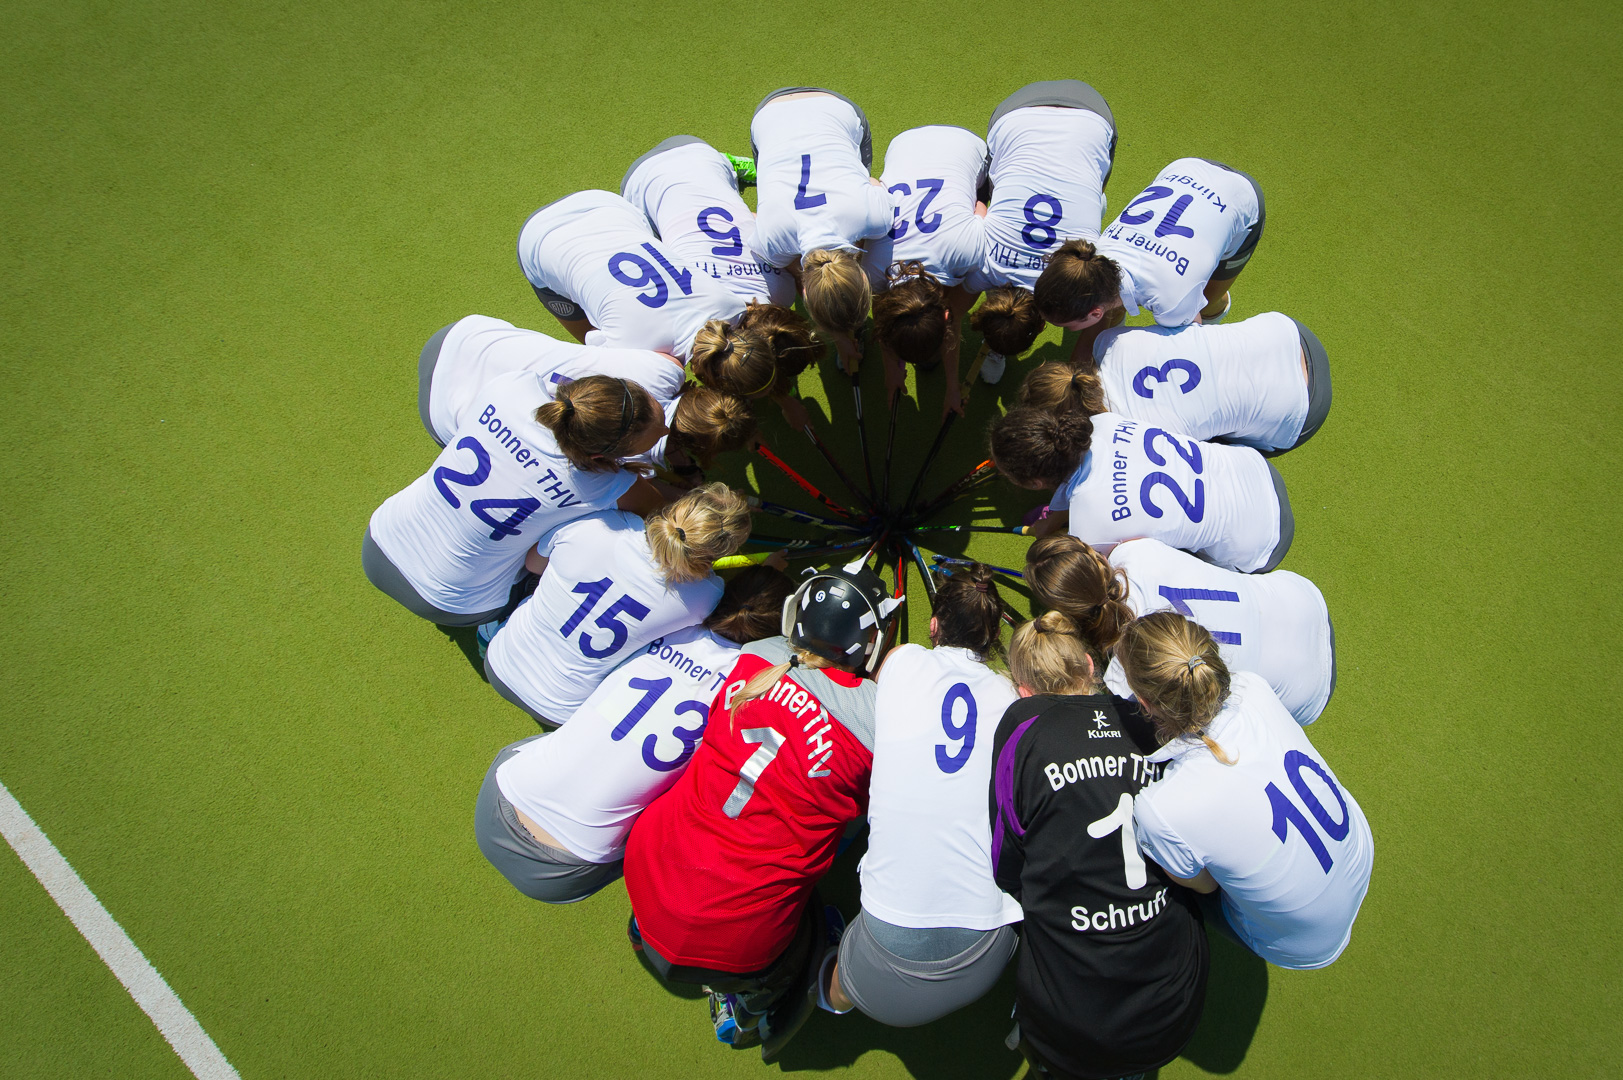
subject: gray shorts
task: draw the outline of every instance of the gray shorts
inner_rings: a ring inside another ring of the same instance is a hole
[[[1253,573],[1265,573],[1273,570],[1279,566],[1289,549],[1294,538],[1294,518],[1283,478],[1270,460],[1267,464],[1279,505],[1279,539],[1266,564]]]
[[[937,960],[907,959],[881,944],[875,937],[874,924],[879,924],[888,940],[896,944],[896,930],[905,932],[862,911],[847,929],[839,945],[838,976],[842,991],[869,1017],[892,1027],[912,1027],[928,1023],[980,999],[997,981],[1017,948],[1018,936],[1012,924],[985,932],[959,931],[975,935],[971,945],[956,954]]]
[[[1257,218],[1233,252],[1225,253],[1211,275],[1212,279],[1227,280],[1235,278],[1249,261],[1263,233],[1265,221],[1265,204],[1262,190],[1256,180],[1248,174],[1213,159],[1200,159],[1244,178],[1251,186],[1256,196],[1258,208]]]
[[[363,571],[373,585],[416,615],[440,625],[454,627],[476,626],[499,616],[504,608],[469,614],[454,613],[439,608],[423,598],[375,542],[368,527],[363,539],[362,555]]]
[[[536,295],[546,309],[560,321],[578,321],[585,320],[587,316],[583,309],[571,299],[549,288],[530,282]],[[557,199],[539,208],[528,217],[520,230],[519,235],[521,239],[525,229],[534,218],[562,200]]]
[[[431,418],[431,402],[432,380],[443,344],[454,323],[442,328],[429,338],[421,352],[419,362],[419,409],[420,417],[425,428],[436,443],[443,448],[445,444],[434,430]]]
[[[1292,447],[1301,446],[1319,430],[1329,413],[1332,401],[1332,385],[1326,350],[1322,343],[1310,329],[1293,319],[1297,326],[1308,363],[1308,380],[1309,404],[1301,434]]]
[[[603,864],[590,863],[566,851],[537,841],[518,819],[512,803],[501,794],[495,775],[499,766],[525,744],[546,736],[542,733],[506,746],[495,758],[485,777],[476,801],[475,834],[479,848],[492,865],[524,895],[547,903],[564,904],[583,900],[622,876],[622,861]]]
[[[864,167],[871,169],[873,156],[871,125],[863,109],[850,99],[839,93],[819,87],[804,86],[781,88],[770,93],[758,104],[751,118],[775,98],[794,93],[813,92],[828,94],[850,105],[855,111],[860,121],[862,133],[860,144],[861,159]],[[752,155],[758,158],[759,154],[752,138],[751,143]]]
[[[1020,108],[1042,106],[1077,108],[1095,112],[1109,123],[1111,130],[1109,156],[1112,167],[1117,145],[1118,134],[1112,112],[1103,96],[1090,85],[1079,80],[1068,79],[1042,81],[1029,84],[1010,95],[994,109],[988,124],[988,137],[992,126],[1006,114]],[[1104,179],[1108,181],[1110,171],[1108,167]]]
[[[485,663],[485,676],[491,687],[504,699],[517,706],[548,731],[555,729],[559,725],[535,712],[531,707],[527,705],[519,694],[502,681],[492,668],[487,655]]]
[[[697,143],[703,145],[705,140],[689,135],[676,135],[663,140],[651,149],[635,159],[625,173],[620,184],[619,193],[624,197],[631,178],[637,169],[650,159],[664,152],[678,147]]]

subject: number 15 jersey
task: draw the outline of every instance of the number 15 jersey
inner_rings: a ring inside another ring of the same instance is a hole
[[[791,941],[810,890],[831,866],[844,826],[865,812],[872,759],[874,683],[837,670],[790,669],[766,692],[731,714],[732,700],[750,677],[789,658],[787,641],[780,637],[748,644],[713,702],[704,741],[681,780],[644,812],[628,838],[625,860],[626,886],[644,939],[670,962],[743,974],[768,967]]]

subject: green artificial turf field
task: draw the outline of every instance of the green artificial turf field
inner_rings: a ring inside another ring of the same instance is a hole
[[[472,801],[492,755],[534,726],[490,691],[465,657],[468,644],[401,611],[361,577],[358,548],[368,514],[434,457],[414,408],[416,352],[432,330],[474,311],[560,334],[516,269],[512,242],[529,211],[573,189],[615,186],[629,160],[674,132],[741,150],[756,101],[778,85],[830,85],[864,105],[882,147],[907,126],[953,122],[981,131],[994,104],[1032,79],[1084,77],[1108,96],[1121,130],[1110,214],[1176,156],[1214,156],[1256,175],[1267,194],[1268,234],[1235,291],[1236,317],[1277,308],[1313,327],[1332,356],[1336,407],[1315,441],[1281,460],[1299,525],[1286,565],[1321,586],[1336,621],[1341,682],[1312,738],[1368,813],[1378,843],[1374,881],[1347,953],[1324,972],[1282,972],[1216,945],[1210,1006],[1194,1045],[1162,1077],[1614,1076],[1619,1039],[1619,754],[1605,726],[1617,710],[1618,361],[1620,8],[1601,4],[920,4],[218,4],[8,3],[0,151],[4,432],[0,546],[0,776],[245,1076],[694,1077],[762,1075],[759,1057],[716,1045],[700,1002],[669,994],[624,945],[624,887],[561,910],[524,900],[483,861],[472,840]],[[174,1076],[185,1067],[10,850],[0,853],[0,1076]],[[780,1067],[876,1077],[1014,1077],[1023,1067],[1002,1045],[1011,995],[1007,981],[978,1005],[921,1030],[815,1016]],[[980,459],[985,425],[1018,384],[1023,364],[994,389],[981,386],[933,476],[942,484]],[[856,464],[844,381],[812,371],[802,381],[819,425]],[[904,407],[896,483],[910,481],[939,416],[940,384],[926,378],[921,405]],[[1034,499],[1001,488],[948,520],[1014,520]],[[772,418],[768,438],[830,494],[836,481]],[[1024,540],[979,534],[968,552],[1019,566]],[[769,497],[811,508],[783,479],[749,468]],[[849,913],[857,902],[849,858],[828,887]]]

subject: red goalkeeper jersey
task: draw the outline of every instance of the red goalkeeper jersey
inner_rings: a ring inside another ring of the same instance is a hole
[[[683,777],[643,812],[628,837],[624,866],[625,881],[644,940],[671,963],[745,974],[768,967],[790,943],[811,888],[831,866],[844,826],[865,813],[872,761],[874,682],[832,669],[791,668],[769,691],[729,715],[729,703],[751,676],[788,658],[786,639],[773,638],[746,646],[712,705],[703,741]]]

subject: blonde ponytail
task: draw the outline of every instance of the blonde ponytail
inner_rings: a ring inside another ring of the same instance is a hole
[[[1231,676],[1210,633],[1203,627],[1173,611],[1157,611],[1128,623],[1114,649],[1132,692],[1151,715],[1163,744],[1182,736],[1198,736],[1215,758],[1227,766],[1237,763],[1205,732],[1228,698]]]
[[[651,513],[646,520],[645,533],[653,559],[668,585],[699,581],[708,576],[716,559],[734,553],[749,537],[751,525],[749,507],[744,498],[723,483],[715,482],[696,489]]]
[[[850,252],[819,249],[806,254],[802,261],[801,287],[807,311],[818,328],[829,334],[848,334],[854,336],[862,329],[872,305],[871,284],[857,256]]]
[[[729,713],[730,724],[735,723],[738,713],[746,703],[766,693],[793,668],[800,667],[817,670],[832,666],[830,662],[821,657],[800,648],[791,646],[791,659],[758,672],[748,680],[734,697]]]
[[[1049,611],[1038,618],[1024,623],[1015,630],[1009,649],[1010,674],[1016,685],[1037,694],[1084,694],[1096,689],[1096,676],[1086,643],[1078,636],[1076,623],[1060,611]]]

